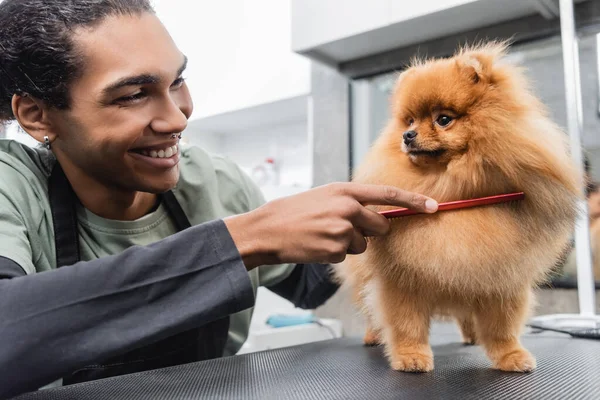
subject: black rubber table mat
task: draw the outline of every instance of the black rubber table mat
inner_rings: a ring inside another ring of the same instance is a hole
[[[372,399],[545,399],[600,399],[600,341],[577,339],[553,335],[529,335],[523,338],[523,344],[538,357],[538,369],[530,374],[505,373],[490,369],[490,364],[480,347],[451,343],[434,345],[436,371],[425,374],[408,374],[390,370],[380,348],[364,348],[358,339],[341,339],[185,365],[55,389],[41,391],[19,397],[18,400],[111,399],[145,400],[150,399]],[[444,342],[444,335],[431,342]],[[451,334],[452,342],[458,338]]]

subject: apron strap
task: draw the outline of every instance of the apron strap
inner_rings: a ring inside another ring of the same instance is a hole
[[[49,195],[54,227],[56,262],[57,268],[63,266],[72,265],[80,261],[79,239],[77,225],[76,196],[59,163],[56,162],[49,179]]]
[[[178,231],[182,231],[192,226],[190,222],[173,192],[170,190],[163,194],[162,197],[167,211],[172,218],[175,224]]]

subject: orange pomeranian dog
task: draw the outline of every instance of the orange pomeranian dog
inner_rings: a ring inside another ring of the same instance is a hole
[[[389,236],[371,240],[365,253],[350,257],[336,268],[337,277],[351,287],[356,302],[367,317],[368,327],[364,340],[366,344],[384,344],[391,367],[396,370],[418,372],[431,371],[434,366],[432,351],[428,342],[430,319],[436,316],[450,316],[457,320],[465,342],[481,344],[496,369],[507,371],[532,371],[536,364],[534,357],[520,344],[519,337],[533,303],[533,289],[546,278],[567,247],[575,225],[580,197],[578,168],[571,162],[565,133],[549,119],[545,108],[530,90],[523,71],[502,59],[506,52],[506,44],[492,43],[461,50],[452,58],[418,62],[400,75],[391,98],[392,118],[355,174],[354,182],[390,185],[427,195],[441,202],[468,199],[522,191],[526,198],[517,202],[405,217],[393,221]],[[380,212],[390,207],[374,208]]]

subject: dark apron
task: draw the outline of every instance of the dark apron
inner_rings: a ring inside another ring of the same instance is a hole
[[[98,360],[97,364],[82,368],[63,378],[63,384],[66,385],[171,366],[219,357],[223,355],[229,328],[229,316],[200,327],[186,331],[141,348],[133,348],[127,353],[110,359]],[[57,267],[70,266],[80,261],[78,226],[76,207],[76,196],[60,165],[56,162],[49,179],[49,192],[54,228]],[[169,214],[179,231],[192,226],[172,191],[162,194],[162,200]]]

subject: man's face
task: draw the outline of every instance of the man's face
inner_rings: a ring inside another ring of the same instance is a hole
[[[76,49],[82,54],[84,62],[81,76],[74,81],[70,89],[71,106],[69,110],[50,110],[53,132],[58,135],[53,143],[53,150],[70,178],[99,183],[110,189],[159,193],[174,187],[179,177],[178,139],[173,137],[184,130],[193,108],[190,95],[181,75],[187,61],[156,16],[145,13],[138,16],[117,16],[108,18],[94,28],[80,28],[73,33]]]

